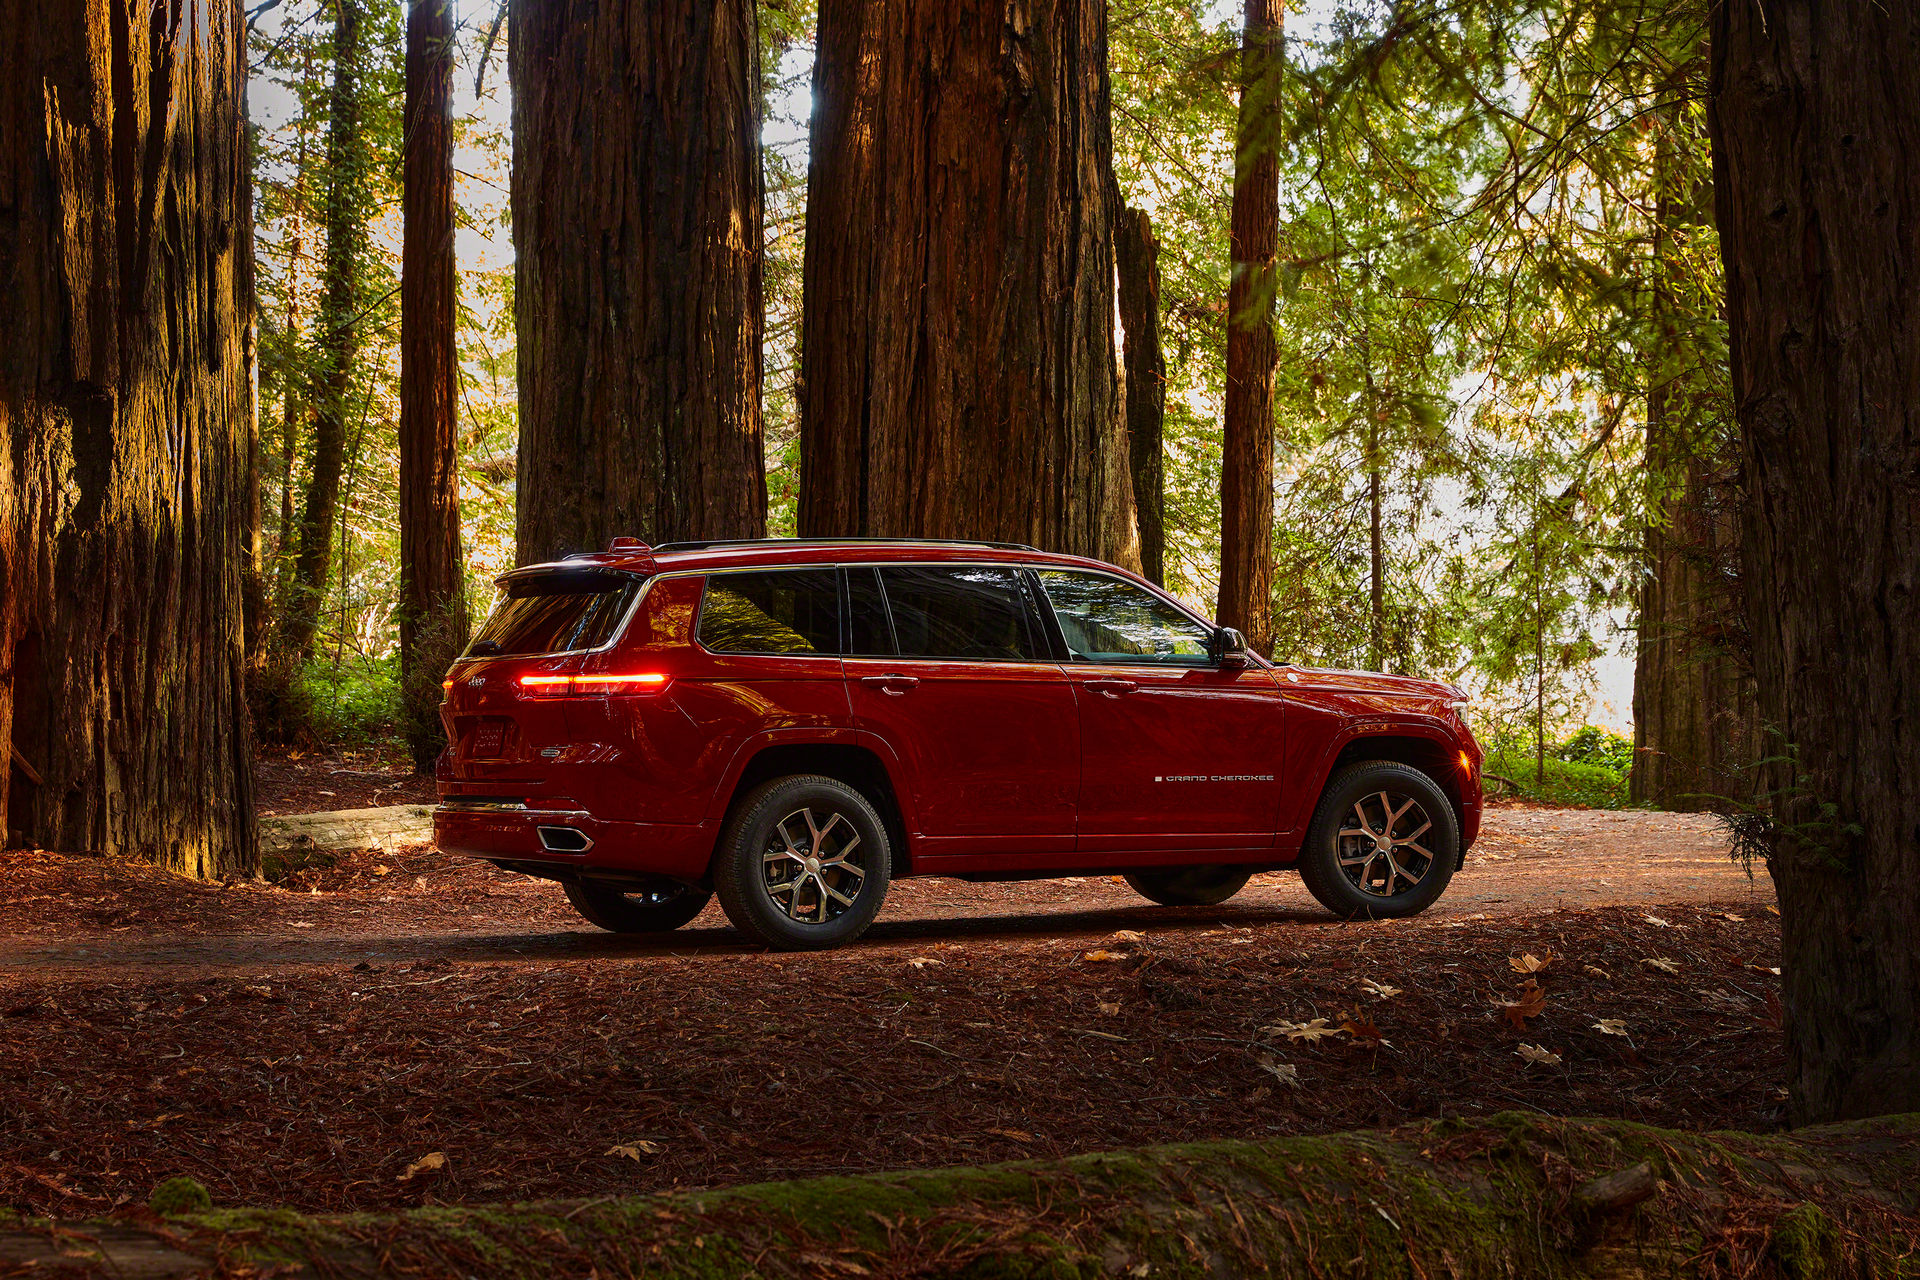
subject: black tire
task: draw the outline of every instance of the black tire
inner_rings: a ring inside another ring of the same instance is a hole
[[[1329,780],[1308,831],[1297,866],[1308,889],[1323,906],[1342,918],[1397,918],[1419,914],[1441,896],[1459,860],[1460,838],[1457,818],[1448,797],[1428,775],[1407,765],[1374,760],[1348,766]],[[1400,807],[1411,801],[1419,813]],[[1382,849],[1382,832],[1389,847]],[[1342,865],[1343,845],[1348,861]]]
[[[664,879],[651,886],[623,886],[611,883],[571,879],[564,882],[567,897],[579,914],[591,923],[612,933],[633,934],[668,932],[680,927],[697,917],[714,895],[710,891]]]
[[[882,907],[890,879],[891,853],[887,829],[870,803],[854,788],[833,778],[796,774],[764,783],[736,803],[714,857],[713,877],[716,890],[730,922],[751,939],[780,950],[825,949],[851,942],[867,929]],[[856,839],[848,844],[843,828]]]
[[[1206,865],[1149,870],[1126,874],[1125,879],[1134,890],[1154,903],[1164,906],[1211,906],[1224,902],[1238,893],[1250,879],[1252,872],[1228,866]]]

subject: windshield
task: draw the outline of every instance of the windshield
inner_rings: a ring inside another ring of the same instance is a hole
[[[597,648],[611,639],[645,584],[644,578],[599,570],[562,570],[508,581],[500,591],[493,610],[467,649],[465,656],[528,655]]]

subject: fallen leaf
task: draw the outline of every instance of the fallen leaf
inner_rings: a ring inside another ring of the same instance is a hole
[[[1724,919],[1734,922],[1743,922],[1745,917],[1729,912],[1720,913]]]
[[[605,1154],[609,1156],[627,1158],[639,1162],[643,1154],[650,1155],[657,1154],[664,1150],[664,1145],[657,1142],[641,1139],[628,1144],[619,1144],[609,1149]]]
[[[1630,1034],[1623,1020],[1613,1019],[1602,1019],[1593,1024],[1593,1028],[1605,1034],[1630,1038]]]
[[[1340,1024],[1340,1030],[1345,1031],[1356,1041],[1363,1041],[1376,1046],[1389,1044],[1369,1013],[1357,1010],[1352,1013],[1344,1015]]]
[[[1766,911],[1777,916],[1781,914],[1779,910],[1776,906],[1769,905],[1765,907]]]
[[[1652,915],[1644,915],[1643,919],[1646,923],[1660,927],[1672,927],[1669,921]]]
[[[407,1181],[419,1174],[439,1170],[445,1167],[448,1159],[443,1151],[434,1151],[426,1154],[406,1167],[405,1171],[397,1177],[398,1181]]]
[[[1604,969],[1591,965],[1583,966],[1584,972],[1611,981],[1610,975]]]
[[[1679,965],[1670,959],[1659,957],[1648,957],[1643,959],[1642,963],[1648,966],[1669,974],[1677,974],[1681,971]]]
[[[1089,962],[1115,962],[1122,961],[1127,958],[1124,954],[1104,949],[1095,949],[1085,953],[1083,958]]]
[[[1528,978],[1522,986],[1517,1000],[1506,1002],[1502,1005],[1505,1018],[1518,1030],[1526,1030],[1526,1019],[1540,1016],[1543,1011],[1546,997],[1544,991],[1533,978]]]
[[[1563,1060],[1559,1055],[1543,1047],[1522,1043],[1517,1048],[1517,1052],[1527,1063],[1549,1066],[1560,1066]]]
[[[1120,1004],[1116,1002],[1099,1002],[1097,1006],[1099,1013],[1105,1016],[1117,1016],[1121,1010]]]
[[[1120,930],[1111,935],[1111,941],[1122,943],[1140,944],[1146,942],[1146,935],[1142,932],[1131,930]]]
[[[1382,1000],[1389,999],[1401,993],[1401,988],[1363,978],[1361,983],[1362,987]]]
[[[1341,1034],[1340,1029],[1330,1025],[1326,1018],[1315,1018],[1308,1022],[1296,1023],[1283,1021],[1260,1029],[1263,1033],[1284,1035],[1290,1040],[1306,1040],[1310,1043]]]
[[[1516,957],[1509,957],[1510,966],[1516,973],[1531,974],[1545,971],[1555,958],[1550,950],[1538,957],[1528,952]]]
[[[929,957],[914,957],[909,959],[907,963],[915,969],[922,969],[929,966],[937,966],[943,964],[941,960]]]
[[[1018,1130],[998,1128],[990,1128],[984,1131],[989,1134],[1006,1138],[1025,1145],[1034,1141],[1034,1136],[1030,1133]]]
[[[1281,1084],[1296,1088],[1300,1086],[1297,1067],[1292,1064],[1278,1062],[1269,1055],[1262,1054],[1256,1060],[1257,1065],[1263,1070],[1273,1075]]]

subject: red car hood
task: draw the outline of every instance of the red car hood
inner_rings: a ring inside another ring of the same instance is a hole
[[[1454,686],[1440,681],[1422,678],[1360,671],[1311,668],[1282,663],[1278,669],[1281,680],[1296,689],[1351,692],[1412,698],[1456,700],[1466,696]]]

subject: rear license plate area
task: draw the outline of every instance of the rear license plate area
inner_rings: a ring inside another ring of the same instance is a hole
[[[475,758],[498,758],[506,755],[513,721],[504,717],[482,717],[476,723],[469,737],[468,756]]]

